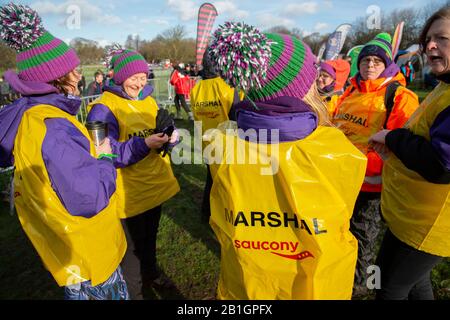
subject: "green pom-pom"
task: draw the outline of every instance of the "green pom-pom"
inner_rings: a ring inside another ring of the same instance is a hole
[[[389,43],[393,42],[392,41],[392,40],[391,36],[387,33],[379,33],[375,38],[383,39],[384,40]]]

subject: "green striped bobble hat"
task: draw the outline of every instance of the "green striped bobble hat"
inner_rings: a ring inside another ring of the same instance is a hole
[[[292,36],[278,34],[262,33],[257,28],[241,23],[227,22],[215,31],[213,40],[209,50],[212,59],[218,67],[220,74],[230,85],[244,89],[251,100],[261,102],[284,96],[295,97],[301,99],[306,95],[315,81],[317,74],[317,69],[315,65],[315,58],[308,46],[298,39]]]
[[[391,36],[387,33],[379,33],[372,40],[365,44],[360,53],[358,57],[358,70],[361,61],[364,57],[369,56],[376,56],[382,59],[384,63],[386,68],[392,63],[393,59],[392,53]]]
[[[113,68],[114,72],[113,79],[115,84],[120,85],[128,78],[136,74],[140,73],[144,73],[148,76],[149,69],[148,65],[145,59],[142,55],[137,52],[129,50],[124,50],[124,51],[112,57],[111,61],[113,64]]]
[[[17,52],[16,61],[19,79],[26,81],[50,82],[59,78],[65,75],[74,69],[81,63],[74,50],[61,40],[55,37],[43,28],[41,20],[37,12],[26,6],[11,3],[4,6],[0,7],[0,35],[2,39],[6,44]]]

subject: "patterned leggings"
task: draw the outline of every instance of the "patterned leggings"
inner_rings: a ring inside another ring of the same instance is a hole
[[[113,274],[104,282],[96,286],[91,286],[91,281],[87,281],[65,287],[65,300],[130,300],[129,295],[126,283],[123,277],[122,271],[120,265]]]

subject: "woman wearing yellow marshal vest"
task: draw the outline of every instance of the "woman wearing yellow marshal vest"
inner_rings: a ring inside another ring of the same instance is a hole
[[[264,299],[351,299],[358,243],[349,230],[351,213],[364,176],[366,158],[337,128],[327,126],[328,113],[315,85],[317,74],[314,56],[308,46],[293,36],[274,34],[263,34],[253,27],[242,23],[227,22],[215,31],[209,52],[221,75],[230,85],[242,88],[246,94],[246,99],[236,104],[237,131],[225,129],[224,134],[217,130],[210,145],[216,149],[215,157],[207,155],[213,180],[211,192],[211,214],[210,223],[221,245],[221,269],[217,294],[218,298],[243,300]]]
[[[113,81],[115,85],[105,87],[103,95],[89,106],[88,121],[103,121],[108,123],[109,136],[114,154],[119,156],[113,160],[118,169],[117,182],[118,210],[119,215],[123,220],[123,224],[127,239],[128,248],[123,261],[122,266],[129,290],[132,299],[142,299],[142,286],[153,282],[158,284],[161,280],[156,261],[156,238],[161,212],[161,204],[175,195],[179,190],[179,185],[172,172],[169,156],[162,157],[158,150],[166,143],[172,143],[176,141],[177,135],[173,134],[170,139],[165,133],[155,133],[158,107],[151,95],[153,88],[147,84],[148,70],[148,65],[144,58],[139,53],[128,50],[123,50],[116,53],[112,58],[114,71]],[[173,125],[172,119],[168,125]]]
[[[450,257],[450,204],[449,200],[450,182],[450,30],[450,8],[446,7],[438,11],[428,19],[420,37],[422,47],[426,54],[433,73],[437,75],[440,83],[427,97],[403,128],[392,130],[382,130],[371,137],[375,150],[386,157],[383,170],[383,186],[381,202],[382,212],[388,226],[376,263],[381,269],[381,288],[377,292],[377,299],[434,299],[430,278],[431,269],[445,257]]]
[[[81,104],[77,86],[80,76],[76,69],[80,62],[75,52],[59,39],[54,37],[42,27],[40,18],[37,13],[28,7],[10,3],[0,8],[0,34],[7,45],[17,50],[17,62],[18,74],[11,70],[5,73],[5,80],[23,96],[0,111],[0,167],[15,166],[14,176],[15,204],[18,216],[24,230],[46,267],[60,286],[65,286],[65,298],[74,300],[113,299],[128,299],[128,292],[119,266],[126,249],[125,235],[116,213],[116,172],[111,159],[101,155],[112,153],[108,140],[99,147],[94,147],[86,129],[75,117]],[[20,274],[16,281],[20,286]]]

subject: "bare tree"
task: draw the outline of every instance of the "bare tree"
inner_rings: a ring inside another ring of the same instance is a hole
[[[1,56],[0,63],[0,70],[5,70],[11,68],[15,68],[16,64],[15,60],[16,58],[16,54],[14,50],[8,47],[2,43],[0,41],[0,58]]]

